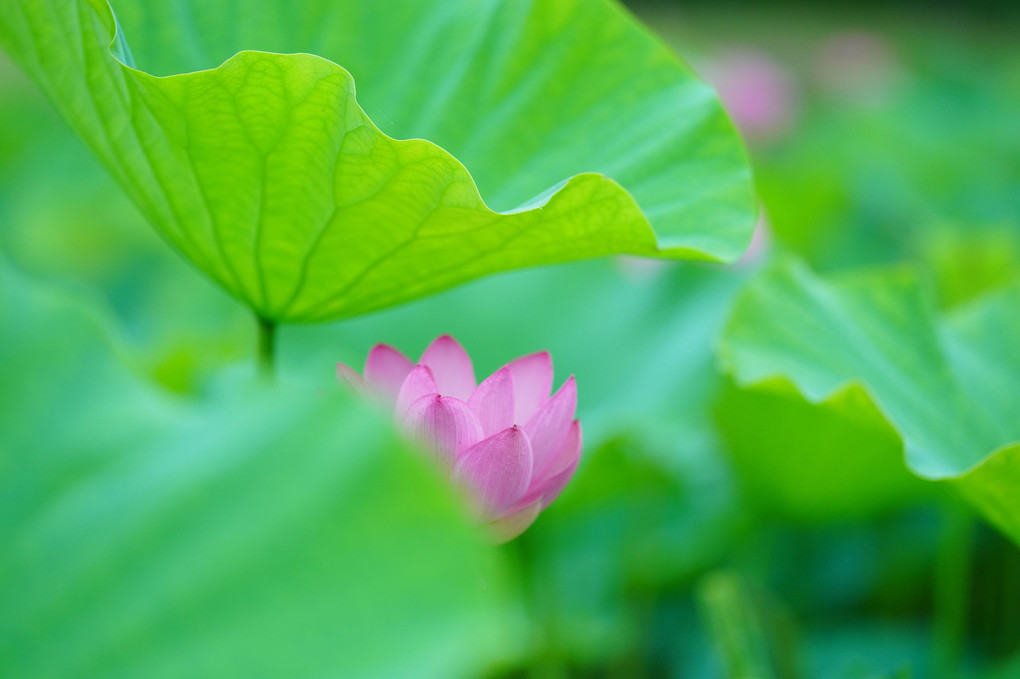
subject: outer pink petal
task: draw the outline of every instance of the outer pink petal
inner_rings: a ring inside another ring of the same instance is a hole
[[[493,540],[497,544],[509,541],[524,532],[536,519],[543,508],[542,502],[536,502],[521,508],[496,519],[488,524]]]
[[[547,479],[544,485],[540,490],[538,494],[538,501],[540,501],[543,509],[549,506],[561,493],[572,478],[576,470],[578,462],[575,462],[567,468]]]
[[[514,394],[512,377],[508,367],[503,367],[484,380],[475,390],[468,401],[468,405],[476,415],[481,423],[484,434],[488,436],[514,425]]]
[[[472,447],[482,439],[482,431],[477,419],[464,402],[452,397],[442,397],[437,394],[422,396],[413,404],[403,419],[404,426],[435,453],[437,460],[451,469],[457,459],[458,453]]]
[[[541,482],[556,475],[571,467],[576,468],[579,461],[583,446],[583,435],[580,421],[574,419],[569,426],[568,431],[543,478],[533,474],[532,486],[537,481]]]
[[[337,363],[337,378],[339,382],[351,388],[354,392],[363,397],[368,396],[370,392],[368,384],[362,376],[343,363]]]
[[[395,410],[395,415],[399,418],[403,417],[411,406],[423,396],[438,393],[438,388],[429,369],[423,366],[415,366],[409,373],[400,387],[396,397]]]
[[[574,420],[547,473],[543,475],[534,474],[528,489],[514,509],[541,500],[543,507],[547,507],[562,491],[572,477],[578,465],[583,445],[583,440],[580,421]]]
[[[473,367],[470,357],[459,343],[449,335],[443,335],[434,340],[424,352],[419,363],[430,368],[442,395],[455,397],[465,401],[470,397],[476,385]]]
[[[553,378],[553,368],[551,356],[548,352],[543,351],[518,358],[507,365],[513,377],[515,398],[515,413],[514,422],[519,423],[526,423],[548,399],[551,390]]]
[[[551,470],[561,446],[568,433],[576,409],[577,393],[575,380],[572,375],[557,392],[524,426],[533,447],[535,462],[535,475],[541,477],[545,475]]]
[[[385,398],[392,403],[396,398],[402,384],[415,365],[402,353],[393,347],[383,344],[378,344],[369,351],[364,370],[365,379]]]
[[[531,479],[533,462],[531,445],[521,427],[513,426],[483,440],[461,454],[454,470],[454,478],[463,483],[469,488],[487,516],[496,516],[510,507],[523,495]]]
[[[502,516],[489,523],[496,539],[506,541],[515,537],[528,528],[542,511],[554,501],[573,477],[579,462],[582,445],[582,436],[580,423],[575,419],[556,458],[551,473],[542,478],[533,476],[532,482],[523,497]]]

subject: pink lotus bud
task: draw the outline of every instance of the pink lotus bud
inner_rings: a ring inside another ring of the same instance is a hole
[[[575,379],[571,377],[551,396],[553,369],[550,355],[544,351],[513,360],[477,385],[471,359],[457,341],[445,334],[429,345],[416,365],[395,348],[379,344],[369,352],[363,377],[342,363],[337,365],[337,375],[361,393],[374,395],[392,408],[402,427],[426,445],[438,464],[471,495],[479,513],[501,542],[514,538],[529,527],[541,511],[557,497],[572,477],[580,458],[582,438],[580,422],[574,419],[577,397]]]
[[[703,64],[700,69],[706,80],[715,87],[727,110],[747,139],[752,142],[763,141],[779,136],[790,128],[797,116],[798,94],[794,75],[783,64],[764,52],[748,48],[739,48],[722,52],[709,62]]]
[[[880,34],[868,31],[858,30],[836,33],[826,38],[820,45],[814,67],[814,76],[823,91],[837,99],[841,105],[851,105],[860,108],[877,108],[885,104],[902,88],[906,73],[892,45]]]

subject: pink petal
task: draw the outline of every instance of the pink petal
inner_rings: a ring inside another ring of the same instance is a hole
[[[545,476],[551,468],[570,427],[576,408],[577,392],[574,378],[572,375],[556,393],[528,422],[524,427],[534,451],[534,467],[536,476]]]
[[[434,340],[424,352],[419,363],[430,368],[438,386],[441,394],[458,398],[466,401],[475,389],[476,383],[471,359],[461,345],[449,335],[443,335]]]
[[[484,434],[488,436],[514,425],[514,401],[513,382],[511,374],[507,367],[503,367],[484,380],[475,390],[468,401],[468,405],[476,415],[481,423]]]
[[[482,440],[482,431],[477,419],[464,402],[452,397],[442,397],[437,394],[431,394],[422,397],[413,404],[403,419],[404,426],[436,455],[437,460],[448,468],[452,468],[459,452],[464,451]]]
[[[429,369],[423,366],[415,366],[400,386],[396,399],[395,410],[395,415],[399,418],[403,417],[410,407],[423,396],[438,393],[438,388]]]
[[[363,397],[368,396],[370,392],[368,383],[362,376],[343,363],[337,363],[337,378],[339,382],[351,388],[353,392]]]
[[[580,422],[575,419],[571,424],[568,432],[554,458],[547,473],[542,475],[534,474],[528,489],[517,506],[523,506],[540,500],[545,508],[559,495],[572,477],[578,465],[583,445],[583,440]]]
[[[551,390],[553,378],[553,369],[551,356],[548,352],[543,351],[521,357],[511,362],[507,365],[513,377],[515,401],[515,410],[514,421],[518,423],[526,423],[548,399]]]
[[[539,490],[539,495],[543,507],[548,507],[559,495],[564,489],[571,479],[576,471],[578,461],[574,461],[567,468],[548,478]]]
[[[521,427],[513,426],[483,440],[461,454],[454,470],[454,478],[463,483],[471,490],[487,516],[497,515],[513,505],[524,493],[530,481],[533,463],[531,445]]]
[[[549,468],[544,476],[551,477],[570,467],[576,467],[580,457],[583,445],[583,438],[581,426],[579,420],[573,420],[568,429],[567,433],[557,451]]]
[[[490,531],[494,540],[497,544],[509,541],[522,533],[533,523],[540,513],[543,507],[542,502],[536,502],[498,518],[489,523]]]
[[[396,349],[384,344],[377,344],[369,353],[366,362],[364,372],[365,379],[389,401],[393,402],[396,398],[402,384],[415,365],[405,355]]]
[[[498,518],[490,524],[498,537],[505,541],[517,536],[531,524],[540,512],[554,501],[573,477],[579,462],[583,442],[580,421],[574,420],[562,445],[556,456],[550,473],[543,478],[534,475],[527,491],[504,515]]]

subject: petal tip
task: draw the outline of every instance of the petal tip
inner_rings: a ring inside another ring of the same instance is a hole
[[[430,344],[422,354],[419,363],[430,368],[441,391],[466,401],[477,386],[472,360],[462,345],[450,335],[441,335]]]
[[[455,338],[451,335],[445,333],[438,336],[426,347],[424,354],[434,347],[441,347],[446,346],[455,347],[463,350],[462,344]]]

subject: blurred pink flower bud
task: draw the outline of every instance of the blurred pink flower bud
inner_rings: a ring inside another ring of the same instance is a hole
[[[794,77],[784,65],[763,52],[747,48],[728,51],[718,55],[699,69],[707,81],[715,87],[725,107],[742,133],[751,141],[773,137],[787,130],[795,120],[798,106],[798,95]]]
[[[575,378],[571,377],[550,397],[554,370],[550,355],[543,351],[513,360],[477,385],[471,359],[456,339],[443,335],[431,343],[416,365],[395,348],[381,344],[369,351],[363,377],[342,363],[337,365],[337,376],[362,393],[374,395],[392,407],[400,425],[425,444],[435,460],[473,499],[481,517],[501,541],[512,539],[528,528],[542,510],[558,496],[573,475],[580,458],[582,439],[580,422],[574,419],[577,396]]]
[[[893,48],[881,34],[861,30],[836,33],[825,39],[820,46],[814,69],[817,82],[825,92],[845,102],[864,107],[880,106],[890,99],[901,84],[903,68]]]

